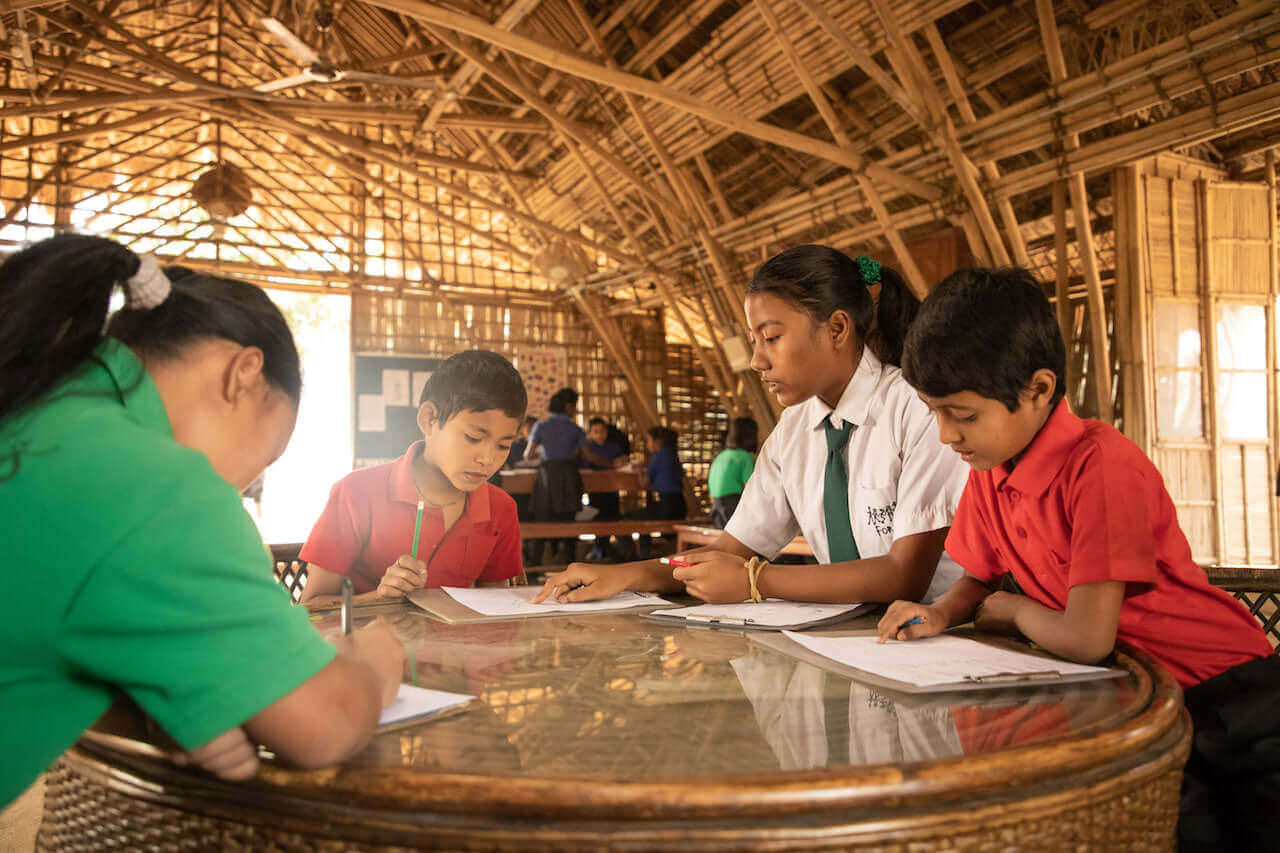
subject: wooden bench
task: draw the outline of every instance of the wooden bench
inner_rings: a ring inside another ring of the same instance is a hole
[[[1207,566],[1205,570],[1211,583],[1216,586],[1232,593],[1236,599],[1244,603],[1261,624],[1273,647],[1280,647],[1280,569],[1264,569],[1230,566]]]
[[[684,523],[677,523],[675,529],[677,540],[677,551],[682,551],[694,548],[707,546],[714,543],[722,531],[713,527]],[[782,549],[781,553],[789,555],[814,556],[812,550],[803,536],[798,536]]]

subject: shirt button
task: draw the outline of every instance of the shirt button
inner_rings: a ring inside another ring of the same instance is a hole
[[[1025,528],[1021,526],[1016,527],[1016,532],[1019,538],[1027,539],[1027,534]]]

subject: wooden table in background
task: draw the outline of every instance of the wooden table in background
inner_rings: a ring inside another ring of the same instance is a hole
[[[663,625],[628,614],[596,614],[479,624],[443,624],[408,606],[384,615],[415,656],[420,685],[476,695],[482,702],[465,714],[378,736],[344,767],[308,773],[266,763],[256,780],[232,785],[158,759],[133,741],[87,736],[50,772],[42,850],[97,850],[105,843],[151,849],[398,850],[428,848],[505,850],[780,849],[1172,849],[1181,772],[1191,733],[1175,681],[1150,658],[1130,649],[1118,657],[1129,676],[1102,682],[924,696],[879,691],[756,644],[742,631]],[[338,631],[336,615],[316,618],[323,633]]]
[[[722,531],[717,528],[699,525],[679,524],[675,526],[677,538],[677,552],[712,544]],[[813,552],[804,536],[798,536],[782,549],[781,554],[813,556]]]
[[[637,493],[642,491],[640,483],[640,472],[630,469],[614,469],[610,470],[582,469],[581,474],[585,492],[618,492]],[[510,494],[532,494],[536,475],[536,469],[508,469],[500,472],[501,487]]]

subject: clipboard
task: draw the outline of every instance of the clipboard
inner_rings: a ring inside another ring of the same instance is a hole
[[[796,631],[820,627],[830,627],[862,616],[875,610],[878,604],[853,604],[837,613],[789,624],[756,623],[748,616],[723,616],[687,614],[681,612],[700,608],[705,605],[670,609],[656,610],[641,614],[641,618],[672,624],[719,629],[733,629],[765,632]],[[743,603],[732,607],[745,611],[753,605]]]
[[[1068,663],[1047,653],[1021,642],[985,635],[978,635],[971,629],[960,628],[945,634],[984,643],[995,648],[1034,656],[1045,659],[1046,669],[1038,672],[999,673],[986,676],[966,676],[948,683],[921,685],[865,671],[813,651],[780,633],[758,634],[751,637],[753,642],[831,673],[844,676],[867,685],[908,694],[930,694],[1059,685],[1128,677],[1128,670],[1114,667],[1099,667],[1095,672],[1064,674],[1054,669],[1052,665]],[[832,636],[876,637],[875,631],[834,632]]]
[[[491,616],[479,613],[467,607],[439,589],[417,589],[405,597],[431,618],[450,624],[468,624],[509,621],[520,619],[575,616],[589,616],[634,613],[638,611],[668,606],[670,603],[654,595],[651,602],[639,603],[633,607],[601,611],[576,613],[562,610],[549,610],[545,613]]]

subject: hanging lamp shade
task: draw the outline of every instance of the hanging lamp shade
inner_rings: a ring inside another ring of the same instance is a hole
[[[538,252],[532,259],[532,267],[535,272],[557,286],[564,285],[582,278],[588,269],[580,253],[561,242],[555,242]]]
[[[213,220],[223,222],[232,217],[244,213],[253,202],[252,185],[247,175],[237,166],[227,163],[218,163],[202,174],[192,185],[191,195],[203,209],[207,211]]]

